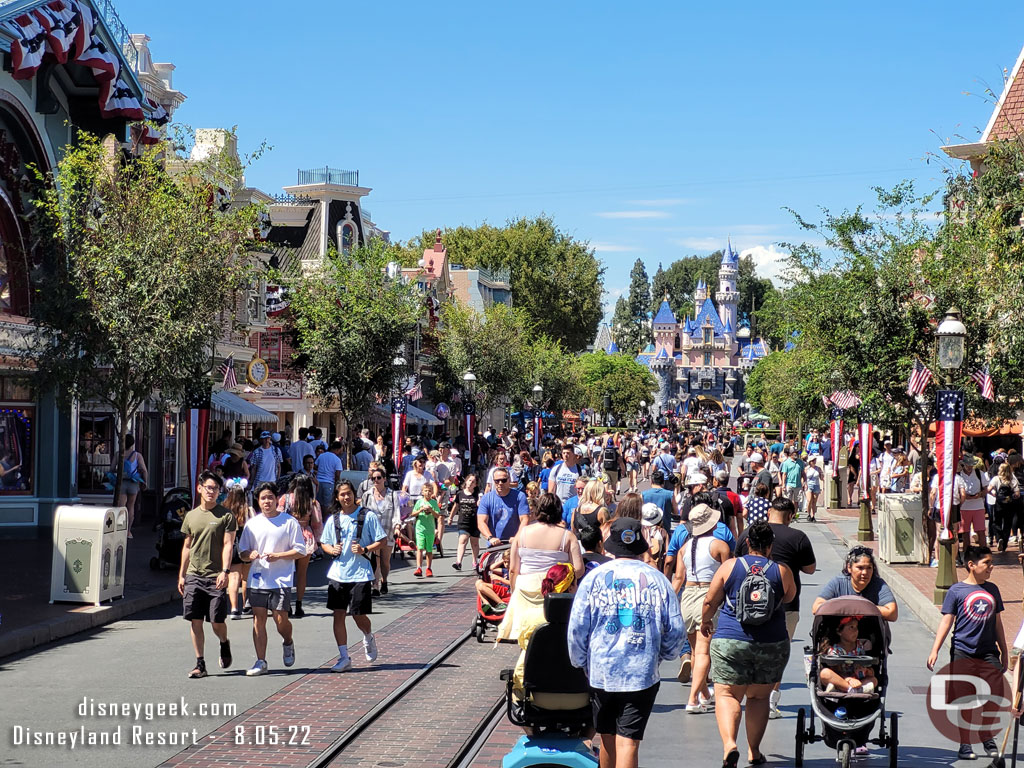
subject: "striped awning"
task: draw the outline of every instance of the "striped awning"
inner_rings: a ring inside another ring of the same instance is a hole
[[[244,423],[271,424],[277,424],[278,420],[276,415],[234,394],[224,390],[212,392],[211,401],[211,411],[214,419],[224,421],[236,421]]]

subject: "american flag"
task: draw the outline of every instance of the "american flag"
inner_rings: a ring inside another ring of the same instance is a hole
[[[222,387],[227,390],[237,387],[237,381],[234,367],[233,352],[221,365],[219,369],[223,376]]]
[[[933,377],[932,373],[919,359],[915,358],[914,365],[909,379],[907,391],[909,395],[919,395],[923,393]]]
[[[400,460],[404,443],[404,436],[406,424],[407,402],[405,396],[401,395],[392,398],[391,404],[393,439],[393,455],[397,464]]]
[[[833,392],[830,398],[831,403],[839,408],[846,410],[853,408],[860,404],[862,400],[849,390]]]
[[[937,415],[936,434],[936,465],[942,530],[939,538],[946,539],[950,538],[949,521],[953,500],[956,469],[959,459],[965,401],[964,393],[958,390],[939,390],[936,394],[936,411]]]
[[[994,401],[994,387],[992,378],[989,372],[989,368],[987,365],[983,368],[978,370],[971,374],[971,379],[976,382],[981,390],[982,397],[990,401]]]
[[[421,399],[423,397],[422,386],[422,380],[418,380],[411,388],[409,388],[405,394],[408,399],[413,401]]]
[[[828,397],[827,395],[822,395],[822,400],[823,404],[827,409],[830,405],[831,407],[831,402]]]

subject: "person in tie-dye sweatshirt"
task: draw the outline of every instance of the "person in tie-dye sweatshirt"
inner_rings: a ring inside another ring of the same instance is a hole
[[[648,547],[638,519],[618,518],[612,524],[603,549],[615,559],[592,570],[581,582],[574,600],[568,628],[568,644],[571,663],[587,672],[592,691],[595,729],[600,736],[602,749],[616,768],[635,768],[638,764],[638,749],[660,685],[659,661],[677,659],[686,634],[678,599],[665,575],[640,559]]]

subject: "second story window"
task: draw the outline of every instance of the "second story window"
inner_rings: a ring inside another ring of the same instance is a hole
[[[259,356],[266,361],[270,374],[280,373],[282,369],[282,331],[278,328],[269,329],[259,334]]]
[[[704,344],[709,345],[712,343],[712,329],[706,326],[703,330]]]
[[[706,367],[710,367],[712,364],[712,354],[709,352],[705,352],[703,356],[703,365]]]

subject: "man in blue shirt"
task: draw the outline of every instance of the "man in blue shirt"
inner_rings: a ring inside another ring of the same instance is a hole
[[[576,493],[563,503],[562,521],[567,528],[571,526],[572,518],[574,512],[578,507],[581,496],[586,486],[586,479],[582,476],[577,478],[575,487]]]
[[[325,519],[321,542],[325,554],[333,558],[327,574],[329,583],[326,607],[333,612],[333,630],[340,657],[331,672],[345,672],[353,668],[347,647],[346,614],[351,614],[362,635],[366,660],[372,663],[377,657],[378,653],[369,615],[372,609],[371,591],[374,574],[368,555],[384,547],[387,537],[376,513],[357,505],[355,488],[349,480],[342,480],[336,488],[341,511]]]
[[[648,548],[640,521],[621,517],[613,522],[603,549],[615,559],[590,571],[579,586],[569,619],[568,644],[571,664],[585,670],[592,689],[594,727],[601,738],[602,760],[608,766],[638,766],[638,751],[660,684],[659,661],[677,658],[685,636],[679,602],[668,579],[641,559]]]
[[[661,470],[666,477],[674,474],[677,466],[676,460],[671,452],[671,448],[670,443],[666,442],[661,445],[661,453],[652,461],[652,470]]]
[[[652,487],[642,494],[643,503],[655,503],[662,511],[662,525],[666,531],[671,531],[671,522],[678,514],[672,491],[663,487],[666,480],[665,473],[659,469],[654,469],[651,474]]]
[[[511,486],[509,470],[504,467],[498,467],[493,470],[492,480],[496,489],[485,494],[481,499],[477,516],[479,529],[482,537],[492,545],[510,541],[517,533],[521,525],[526,525],[529,520],[529,510],[526,494]]]

